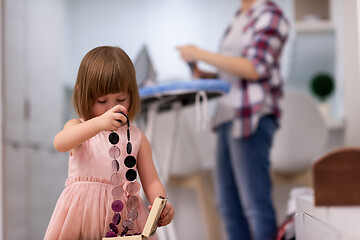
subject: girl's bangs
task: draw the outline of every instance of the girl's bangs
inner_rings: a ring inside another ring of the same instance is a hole
[[[101,73],[96,79],[96,84],[93,86],[97,86],[94,93],[94,97],[97,98],[108,94],[112,94],[122,92],[128,92],[129,90],[129,82],[126,76],[126,74],[122,73],[118,67],[114,66],[112,70],[110,71],[101,71]]]

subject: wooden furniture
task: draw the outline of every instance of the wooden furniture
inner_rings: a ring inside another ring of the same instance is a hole
[[[360,205],[360,148],[343,148],[329,153],[314,163],[313,168],[314,182],[315,204],[317,206],[329,206],[352,205]]]
[[[203,216],[205,223],[207,238],[205,239],[212,240],[218,240],[223,238],[220,230],[219,232],[219,228],[221,224],[220,217],[217,211],[215,202],[214,198],[215,194],[214,195],[213,179],[211,171],[200,171],[184,176],[171,176],[169,180],[169,186],[172,188],[185,188],[190,189],[195,191],[199,202],[198,203],[201,208],[201,212]]]

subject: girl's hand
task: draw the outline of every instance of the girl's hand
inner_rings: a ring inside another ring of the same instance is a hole
[[[171,203],[167,202],[162,212],[158,223],[158,227],[165,226],[169,224],[172,220],[174,216],[174,209]],[[151,206],[149,206],[148,209],[151,210]]]
[[[98,117],[98,122],[101,129],[102,130],[112,131],[116,131],[117,129],[125,124],[127,120],[125,116],[123,114],[119,113],[121,111],[126,114],[127,114],[127,109],[121,105],[117,105],[115,106]],[[121,119],[121,122],[117,121]]]

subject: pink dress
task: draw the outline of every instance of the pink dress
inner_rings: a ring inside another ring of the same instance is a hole
[[[68,178],[65,184],[65,188],[59,198],[47,229],[44,239],[75,239],[98,240],[105,236],[109,229],[109,223],[111,223],[114,214],[111,205],[114,200],[112,193],[114,186],[110,180],[113,173],[112,166],[113,159],[109,154],[109,149],[113,146],[108,139],[110,131],[103,131],[85,142],[69,157],[69,161]],[[124,158],[128,155],[126,151],[127,137],[127,126],[125,125],[116,131],[120,139],[116,145],[121,151],[120,156],[117,158],[120,164],[120,168],[119,172],[122,177],[122,188],[125,189],[128,182],[125,177],[125,173],[128,168],[124,165]],[[148,215],[148,210],[140,199],[140,204],[136,209],[138,212],[138,217],[134,222],[134,229],[128,233],[141,233]],[[139,129],[130,124],[132,150],[131,155],[137,158],[141,140],[141,133]],[[124,207],[121,213],[121,221],[118,226],[121,233],[122,229],[122,222],[127,219],[126,194],[125,190],[120,199],[124,203]],[[132,168],[136,170],[136,165]],[[136,196],[140,198],[137,192]]]

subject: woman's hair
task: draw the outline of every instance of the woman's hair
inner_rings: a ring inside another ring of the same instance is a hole
[[[97,99],[97,98],[108,94],[112,94],[122,92],[128,92],[130,99],[130,103],[128,111],[128,116],[131,121],[134,118],[140,109],[140,101],[136,79],[135,70],[131,60],[125,52],[119,47],[102,46],[93,49],[85,55],[80,65],[75,86],[73,93],[73,102],[74,108],[78,115],[85,120],[95,117],[91,115],[91,108]]]

